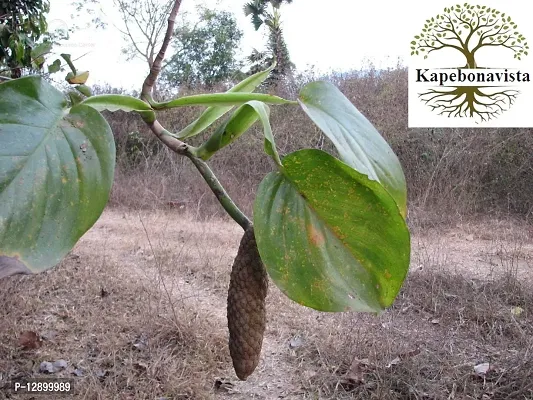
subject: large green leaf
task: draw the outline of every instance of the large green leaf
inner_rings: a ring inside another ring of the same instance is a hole
[[[140,99],[125,95],[98,95],[96,96],[92,96],[84,100],[81,104],[90,106],[99,111],[107,110],[113,112],[119,111],[134,112],[140,114],[144,121],[150,123],[156,120],[155,112],[152,109],[150,105]]]
[[[268,174],[260,185],[254,207],[254,226],[259,252],[271,277],[279,288],[290,298],[303,305],[322,311],[363,311],[376,312],[391,305],[400,289],[409,267],[410,247],[410,235],[404,219],[401,215],[395,201],[380,183],[356,171],[341,161],[322,151],[307,149],[288,154],[283,160],[283,171]]]
[[[88,105],[99,111],[108,110],[113,112],[120,110],[128,112],[141,110],[146,111],[152,110],[149,104],[135,97],[124,95],[96,95],[88,98],[83,101],[82,104]]]
[[[214,93],[210,94],[205,94],[186,96],[166,102],[158,103],[152,107],[157,110],[168,109],[177,107],[194,106],[232,106],[241,105],[247,102],[254,100],[260,101],[269,104],[294,104],[295,102],[290,100],[284,99],[278,96],[259,93]]]
[[[277,164],[281,166],[281,162],[275,146],[274,139],[269,119],[270,111],[268,105],[258,101],[251,101],[239,107],[231,117],[215,131],[213,135],[201,146],[197,150],[196,155],[202,159],[207,160],[219,150],[233,142],[245,132],[258,120],[262,122],[265,138],[265,151],[274,159]]]
[[[255,109],[249,104],[253,102],[249,102],[236,109],[236,110],[224,123],[220,125],[204,144],[199,147],[196,152],[196,155],[206,161],[210,159],[216,152],[233,142],[237,139],[245,132],[259,119]]]
[[[115,154],[114,140],[109,126],[103,117],[94,109],[85,105],[77,105],[69,109],[63,95],[40,77],[31,76],[0,84],[0,278],[15,273],[36,273],[54,266],[71,250],[78,240],[98,219],[107,203],[114,176]]]
[[[337,149],[342,160],[353,168],[369,177],[382,183],[396,201],[404,218],[407,214],[407,192],[405,178],[400,162],[388,144],[375,128],[342,93],[338,88],[327,82],[320,81],[307,84],[300,92],[299,101],[302,108],[314,122],[332,141]]]
[[[231,110],[234,106],[210,106],[194,121],[177,134],[178,137],[182,139],[194,136],[198,134],[207,128],[221,117]],[[270,73],[275,67],[274,63],[272,66],[265,70],[252,75],[248,77],[230,89],[227,93],[232,93],[236,92],[247,93],[251,92],[257,88],[260,84],[264,82]]]

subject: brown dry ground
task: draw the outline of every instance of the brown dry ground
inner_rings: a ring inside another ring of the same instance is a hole
[[[236,224],[222,221],[198,221],[177,212],[137,212],[109,209],[59,266],[40,275],[10,278],[0,283],[0,399],[31,398],[13,394],[8,386],[13,378],[45,376],[38,373],[40,362],[66,360],[68,367],[52,376],[74,378],[75,399],[481,399],[533,399],[533,228],[514,220],[467,221],[451,226],[423,226],[411,220],[413,227],[411,272],[394,306],[379,316],[352,313],[328,314],[304,308],[288,300],[271,284],[268,299],[268,324],[260,366],[246,382],[236,380],[227,348],[226,297],[232,260],[237,251],[241,230]],[[22,331],[36,331],[43,339],[40,349],[23,349],[18,341]],[[482,376],[476,374],[474,367],[487,362],[491,368]],[[36,399],[59,398],[41,394]]]

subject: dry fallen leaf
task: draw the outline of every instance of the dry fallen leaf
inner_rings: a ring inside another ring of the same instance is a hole
[[[53,362],[53,366],[56,372],[60,370],[65,369],[68,367],[68,363],[64,360],[61,359]]]
[[[58,361],[50,362],[41,362],[40,366],[39,367],[39,372],[44,373],[50,374],[55,373],[67,368],[68,367],[68,363],[64,360],[56,360]]]
[[[474,370],[477,375],[483,377],[485,376],[490,369],[490,363],[486,362],[484,363],[479,364],[475,366],[474,365]]]
[[[42,341],[38,334],[36,332],[32,331],[24,331],[19,338],[18,342],[20,346],[24,349],[36,349],[41,347],[42,345]]]
[[[50,374],[55,372],[55,369],[52,363],[50,362],[41,362],[40,366],[39,367],[39,372],[44,373],[48,373]]]

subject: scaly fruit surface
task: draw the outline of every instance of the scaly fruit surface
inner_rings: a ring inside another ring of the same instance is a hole
[[[249,227],[245,232],[241,240],[239,249],[232,268],[228,294],[227,311],[229,334],[229,347],[235,371],[239,379],[244,380],[254,371],[259,362],[266,322],[266,313],[265,300],[268,288],[268,277],[257,248],[253,227]]]

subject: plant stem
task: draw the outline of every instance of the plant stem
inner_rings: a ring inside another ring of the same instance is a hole
[[[151,120],[143,119],[152,131],[165,145],[178,154],[187,156],[191,160],[198,170],[215,195],[217,199],[229,215],[246,231],[252,224],[248,217],[240,210],[230,197],[207,164],[195,155],[196,148],[189,145],[176,138],[176,136],[164,128],[157,119]],[[172,36],[175,19],[182,0],[175,0],[174,5],[170,14],[166,33],[160,50],[155,60],[150,69],[150,73],[145,80],[142,89],[141,98],[152,105],[157,104],[152,97],[152,90],[159,74],[166,50],[170,42]]]
[[[61,54],[61,55],[67,63],[71,70],[74,75],[78,74],[77,73],[77,71],[71,59],[69,54]]]
[[[181,4],[181,0],[175,0],[174,4],[169,16],[167,28],[162,45],[151,67],[148,75],[143,84],[141,95],[141,98],[151,104],[154,102],[152,95],[153,87],[157,79],[162,67],[162,63],[165,57],[165,54],[172,37],[176,16],[179,10]]]
[[[196,155],[197,148],[191,146],[181,141],[164,128],[156,119],[153,123],[147,123],[154,134],[168,147],[176,153],[187,157],[191,160],[202,176],[215,195],[217,199],[228,214],[245,230],[253,224],[250,220],[238,207],[227,193],[206,162],[205,162]]]
[[[209,186],[222,206],[231,217],[246,231],[252,224],[250,220],[238,207],[227,193],[215,175],[206,162],[197,157],[194,156],[188,152],[187,156],[193,163]]]

